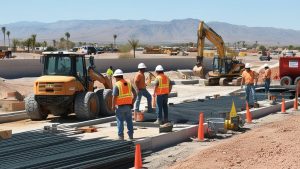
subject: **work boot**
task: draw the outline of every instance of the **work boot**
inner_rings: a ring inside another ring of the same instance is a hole
[[[164,119],[163,124],[170,122],[168,120],[168,119]]]
[[[124,136],[118,136],[118,140],[119,140],[123,141],[124,140]]]
[[[163,122],[159,119],[157,119],[154,123],[154,124],[158,124],[161,125],[162,123]]]
[[[133,135],[129,135],[129,140],[133,141],[131,140],[133,140]]]

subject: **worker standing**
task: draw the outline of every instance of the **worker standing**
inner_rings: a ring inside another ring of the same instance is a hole
[[[131,83],[127,81],[123,78],[123,71],[119,69],[118,69],[114,72],[113,76],[115,77],[116,81],[116,82],[113,88],[112,109],[113,110],[115,110],[116,117],[117,121],[118,133],[119,140],[124,140],[124,132],[123,134],[124,128],[124,120],[126,121],[127,125],[129,139],[133,139],[133,129],[132,114],[131,110],[133,105],[133,97],[134,99],[133,92],[134,88],[133,90]]]
[[[267,95],[269,94],[269,90],[271,81],[271,73],[272,75],[271,69],[270,69],[268,64],[264,64],[264,68],[265,70],[263,78],[265,83],[265,94]]]
[[[160,65],[158,65],[155,70],[157,75],[157,76],[154,83],[155,87],[153,95],[153,97],[157,97],[156,100],[156,109],[157,119],[155,122],[156,124],[160,124],[167,123],[168,121],[168,96],[170,92],[172,89],[172,85],[169,78],[164,74],[164,70],[162,66]],[[162,119],[162,112],[164,113]]]
[[[258,76],[256,72],[251,70],[251,66],[250,63],[246,63],[245,65],[245,69],[242,74],[242,78],[241,87],[242,89],[244,84],[245,86],[246,100],[248,104],[249,102],[250,92],[252,95],[254,103],[257,103],[257,100],[255,92],[255,87],[257,84]]]
[[[148,112],[152,112],[153,111],[152,106],[152,101],[151,94],[147,91],[146,86],[145,80],[145,76],[144,74],[147,67],[146,66],[144,63],[140,63],[138,66],[138,73],[135,75],[134,82],[136,86],[137,90],[137,98],[135,104],[135,112],[139,112],[140,111],[139,109],[142,96],[146,97],[147,98]]]
[[[113,67],[111,66],[107,69],[106,74],[108,77],[112,77],[114,72],[113,71]]]

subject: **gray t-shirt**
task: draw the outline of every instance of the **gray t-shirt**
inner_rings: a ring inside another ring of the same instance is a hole
[[[113,87],[112,94],[114,96],[118,96],[119,94],[119,90],[117,86],[116,85]]]

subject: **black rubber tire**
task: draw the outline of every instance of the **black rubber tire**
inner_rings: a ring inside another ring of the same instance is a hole
[[[35,99],[34,93],[30,95],[25,98],[25,109],[27,114],[30,118],[31,120],[36,121],[43,120],[47,119],[48,115],[48,113],[47,111],[43,111],[42,109]]]
[[[110,89],[97,89],[95,92],[97,95],[99,99],[100,109],[100,114],[98,115],[105,116],[111,116],[115,115],[115,113],[111,108],[111,104],[108,104],[110,100],[110,103],[113,101],[108,99],[112,99],[112,90]]]
[[[294,85],[298,85],[297,84],[300,80],[300,76],[296,77],[298,78],[295,78],[294,83]]]
[[[280,81],[280,85],[283,86],[287,86],[292,85],[293,81],[292,81],[291,77],[287,76],[285,76],[281,78]]]
[[[81,120],[88,120],[97,118],[99,113],[100,107],[99,100],[96,94],[97,93],[91,92],[80,92],[82,93],[78,93],[75,98],[74,111],[76,115],[77,118]],[[93,100],[91,99],[95,99],[96,103],[96,110],[93,112],[90,107],[90,102]]]

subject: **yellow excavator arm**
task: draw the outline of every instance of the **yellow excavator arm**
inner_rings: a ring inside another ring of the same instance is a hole
[[[219,58],[224,58],[225,56],[225,47],[224,42],[221,36],[219,35],[211,28],[202,21],[201,20],[198,27],[197,36],[198,34],[197,51],[197,62],[198,62],[202,63],[203,59],[203,55],[205,39],[206,38],[212,43],[216,46]]]

